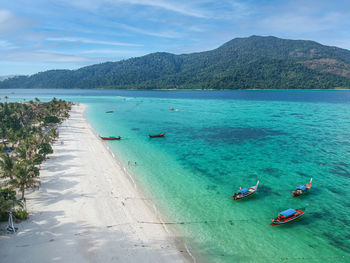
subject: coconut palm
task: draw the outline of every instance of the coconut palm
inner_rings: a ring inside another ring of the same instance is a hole
[[[36,153],[38,152],[39,144],[40,146],[41,141],[39,136],[31,135],[33,136],[28,135],[21,144],[16,150],[17,154],[18,152],[18,157],[22,160],[24,160],[31,161]]]
[[[59,134],[56,128],[52,128],[48,133],[48,135],[51,139],[55,139],[60,136],[59,135]]]
[[[50,140],[58,137],[58,133],[56,129],[52,129],[48,131],[47,125],[45,126],[44,120],[48,118],[55,118],[59,120],[69,117],[69,112],[72,104],[55,98],[50,102],[41,102],[37,97],[33,103],[7,103],[8,97],[4,96],[5,103],[0,103],[0,141],[3,141],[0,144],[0,176],[8,178],[5,182],[13,189],[19,190],[24,198],[25,189],[33,187],[39,186],[39,170],[38,166],[45,160],[47,154],[52,153],[52,148],[49,142]],[[8,147],[5,142],[10,142],[14,150],[11,155],[3,151]]]
[[[19,207],[23,208],[23,202],[20,202],[22,201],[16,199],[16,192],[11,190],[7,188],[0,190],[0,218],[6,218],[9,211],[13,210],[14,207]]]
[[[47,142],[43,142],[39,145],[39,149],[38,154],[42,156],[43,158],[43,160],[45,160],[47,155],[53,153],[53,150],[51,144]]]
[[[13,179],[14,167],[15,162],[14,162],[13,158],[10,157],[8,153],[1,153],[0,156],[0,171],[1,177],[6,178],[8,178]]]
[[[21,194],[21,200],[25,199],[24,198],[25,190],[29,188],[35,188],[40,186],[39,175],[39,168],[35,167],[31,162],[27,161],[20,161],[14,164],[14,174],[13,179],[9,181],[10,188],[19,190]]]

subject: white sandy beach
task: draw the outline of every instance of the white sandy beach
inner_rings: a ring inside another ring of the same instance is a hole
[[[154,222],[161,222],[156,214],[142,199],[142,194],[135,186],[128,176],[118,164],[92,130],[84,117],[85,105],[73,106],[70,118],[62,124],[59,130],[60,136],[59,140],[63,140],[65,144],[55,143],[54,148],[54,153],[43,165],[41,171],[41,178],[42,184],[40,190],[27,193],[27,208],[31,214],[28,220],[16,225],[20,228],[18,234],[9,234],[4,231],[0,232],[0,263],[35,262],[171,262],[191,262],[192,260],[184,248],[175,242],[174,234],[167,231],[162,224],[142,224],[141,221]]]

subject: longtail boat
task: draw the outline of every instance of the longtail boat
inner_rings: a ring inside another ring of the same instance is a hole
[[[310,190],[311,189],[312,179],[312,177],[310,181],[310,182],[304,185],[301,185],[296,188],[293,192],[293,197],[297,197],[304,194]]]
[[[240,190],[232,196],[233,201],[234,200],[237,200],[245,198],[249,196],[250,196],[255,193],[257,189],[259,184],[259,180],[258,180],[256,185],[248,188],[240,188]]]
[[[122,138],[120,136],[116,137],[115,136],[105,137],[100,136],[101,139],[104,140],[119,140]]]
[[[167,109],[170,111],[174,111],[176,109],[172,108]]]
[[[269,224],[273,226],[275,225],[279,225],[289,223],[295,220],[300,217],[304,214],[304,211],[297,209],[296,210],[292,209],[288,209],[284,211],[279,213],[278,217],[273,219],[273,218],[271,219],[272,223]]]
[[[163,137],[165,137],[163,136],[167,133],[165,132],[162,133],[154,135],[149,135],[150,138]]]
[[[113,113],[115,111],[113,110],[108,110],[110,111],[106,111],[106,113]]]

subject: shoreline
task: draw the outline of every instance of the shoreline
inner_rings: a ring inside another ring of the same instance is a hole
[[[148,208],[154,215],[157,220],[153,222],[159,223],[166,232],[170,237],[171,241],[174,242],[179,251],[186,251],[185,257],[191,261],[188,262],[196,262],[196,259],[191,252],[187,245],[182,239],[182,238],[177,235],[175,230],[169,226],[166,225],[163,220],[164,214],[160,211],[152,200],[152,198],[147,195],[138,181],[134,178],[130,172],[130,170],[125,167],[117,156],[108,145],[108,141],[101,141],[98,133],[94,129],[87,119],[86,114],[86,110],[85,108],[83,115],[87,125],[90,129],[96,138],[103,146],[113,159],[117,166],[119,166],[122,172],[131,185],[133,185],[139,196],[133,198],[138,198],[143,201]],[[131,199],[128,196],[127,199]]]
[[[145,195],[108,147],[98,137],[85,116],[86,105],[73,106],[70,118],[59,126],[60,140],[53,145],[54,153],[43,165],[41,171],[41,188],[37,191],[27,193],[27,207],[30,214],[30,218],[16,225],[19,229],[18,234],[8,234],[4,231],[0,232],[0,257],[3,262],[49,262],[53,261],[62,262],[191,262],[195,261],[185,244],[163,224],[161,219],[152,202],[146,201]],[[143,224],[139,222],[157,222],[157,224]]]
[[[28,90],[64,90],[87,91],[350,91],[350,88],[343,88],[321,89],[317,88],[313,89],[304,89],[300,88],[296,89],[254,89],[250,88],[246,89],[180,89],[176,88],[166,89],[126,89],[122,88],[116,89],[104,89],[100,88],[86,89],[80,89],[76,88],[68,89],[59,89],[41,88],[37,88],[35,89],[25,89]],[[11,89],[0,89],[0,91],[5,91],[3,90],[9,91],[9,90],[14,92],[11,94],[15,94],[15,92],[14,91],[19,90],[23,90],[20,88],[13,88]]]

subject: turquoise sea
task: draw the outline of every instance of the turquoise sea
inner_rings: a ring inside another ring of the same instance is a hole
[[[122,136],[122,141],[106,142],[134,178],[143,188],[147,195],[164,215],[164,220],[184,241],[199,262],[350,262],[350,92],[346,91],[124,91],[42,90],[0,90],[0,97],[9,96],[9,100],[30,99],[36,97],[45,100],[55,97],[88,104],[87,118],[97,133],[106,136]],[[307,209],[304,218],[288,225],[271,227],[269,218],[276,217],[279,212],[289,208]],[[255,185],[258,179],[260,184],[256,195],[246,200],[233,201],[229,198],[240,186],[245,187]],[[296,186],[309,182],[313,177],[313,187],[307,195],[295,199],[291,195]],[[165,138],[150,139],[147,134],[155,134],[167,131]],[[113,114],[105,114],[109,110],[114,110]]]

